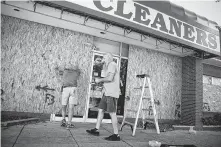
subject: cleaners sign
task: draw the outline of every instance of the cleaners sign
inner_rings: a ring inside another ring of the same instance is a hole
[[[213,52],[220,53],[220,42],[219,35],[217,35],[181,21],[170,16],[160,12],[156,10],[135,2],[131,1],[124,1],[118,0],[120,1],[112,0],[106,0],[84,1],[78,0],[73,2],[77,4],[94,10],[98,11],[129,21],[152,29],[160,32],[186,41],[192,44],[198,45],[203,47],[207,49],[207,51],[211,51]]]

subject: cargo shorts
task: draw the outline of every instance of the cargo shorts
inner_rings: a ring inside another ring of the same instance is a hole
[[[98,108],[102,109],[107,112],[111,113],[112,112],[116,112],[117,110],[117,98],[109,96],[107,96],[103,95],[100,102],[98,106]]]

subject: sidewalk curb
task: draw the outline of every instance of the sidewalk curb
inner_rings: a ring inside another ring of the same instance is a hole
[[[41,119],[39,118],[29,118],[27,119],[23,119],[10,121],[2,122],[1,125],[3,127],[5,127],[18,124],[21,123],[27,122],[38,121]]]
[[[201,131],[221,131],[221,126],[219,125],[217,126],[203,126],[203,130]],[[191,126],[178,125],[174,125],[173,124],[174,130],[189,130]],[[196,128],[194,126],[191,127]]]

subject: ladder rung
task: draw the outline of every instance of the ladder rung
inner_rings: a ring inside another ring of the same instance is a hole
[[[133,96],[142,96],[140,94],[136,94]],[[147,97],[150,98],[150,96],[147,96],[143,95],[143,97]]]
[[[123,122],[126,124],[128,124],[133,126],[134,124],[130,122],[126,121]]]
[[[144,121],[151,123],[156,123],[153,121],[145,119]]]
[[[130,111],[137,112],[137,110],[127,109],[127,111]]]
[[[121,126],[121,131],[122,129],[122,128],[125,124],[130,126],[133,133],[132,134],[133,137],[135,134],[135,133],[137,126],[138,119],[140,114],[140,110],[142,110],[142,114],[143,122],[147,122],[152,123],[154,124],[156,128],[157,134],[160,134],[159,126],[158,121],[157,114],[155,106],[155,100],[154,100],[152,91],[150,78],[149,75],[145,74],[140,74],[142,75],[136,75],[137,78],[140,78],[139,81],[143,80],[143,84],[133,88],[135,90],[140,90],[138,91],[133,91],[135,92],[135,96],[139,96],[139,107],[137,108],[127,109],[126,107],[126,111],[133,112],[137,113],[136,114],[136,118],[134,123],[133,123],[126,121],[125,122],[126,117],[125,115]],[[145,120],[145,113],[153,113],[153,117],[154,119],[149,120],[146,118]],[[144,102],[148,103],[150,105],[149,108],[143,106],[144,100],[149,100]],[[147,93],[143,90],[148,90]],[[145,126],[147,123],[144,126],[145,129],[147,127]],[[145,88],[149,88],[150,89],[145,89]],[[138,94],[138,92],[142,92]],[[136,109],[138,110],[133,110]],[[143,112],[146,111],[148,112]],[[153,107],[150,107],[151,106]]]
[[[150,100],[152,99],[149,97],[144,97],[141,99]]]
[[[133,88],[135,89],[142,89],[142,86],[138,87]],[[146,88],[150,88],[147,86],[143,87]]]
[[[140,75],[136,75],[137,78],[141,78],[148,77],[150,76],[146,74],[142,74]]]
[[[143,109],[141,110],[148,111],[152,111],[152,109]]]

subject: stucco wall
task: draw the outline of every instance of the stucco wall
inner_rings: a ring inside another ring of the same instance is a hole
[[[154,96],[157,101],[158,99],[161,105],[157,105],[158,117],[162,119],[176,119],[175,115],[176,105],[180,103],[181,98],[182,72],[182,62],[181,58],[174,56],[146,49],[131,45],[129,49],[129,59],[128,63],[127,82],[127,86],[126,95],[130,95],[130,100],[125,103],[131,109],[137,109],[139,96],[135,96],[137,92],[133,91],[134,86],[135,88],[139,84],[135,75],[145,73],[149,74],[152,82],[152,87]],[[130,112],[129,116],[135,117],[134,113]],[[144,108],[148,108],[147,103],[146,102]]]
[[[78,83],[79,87],[78,91],[79,95],[79,104],[73,112],[78,115],[83,115],[84,111],[86,98],[88,93],[89,75],[92,57],[91,46],[85,43],[93,43],[93,37],[88,35],[83,34],[63,29],[36,23],[2,15],[1,18],[1,88],[4,92],[2,96],[2,111],[9,111],[32,112],[57,113],[60,109],[60,86],[59,79],[56,75],[54,69],[57,67],[62,68],[66,65],[77,65],[78,63],[81,73]],[[50,90],[46,91],[42,90],[37,90],[36,86],[43,87],[47,85],[50,88],[54,89],[55,91]],[[48,99],[45,99],[47,95]]]

